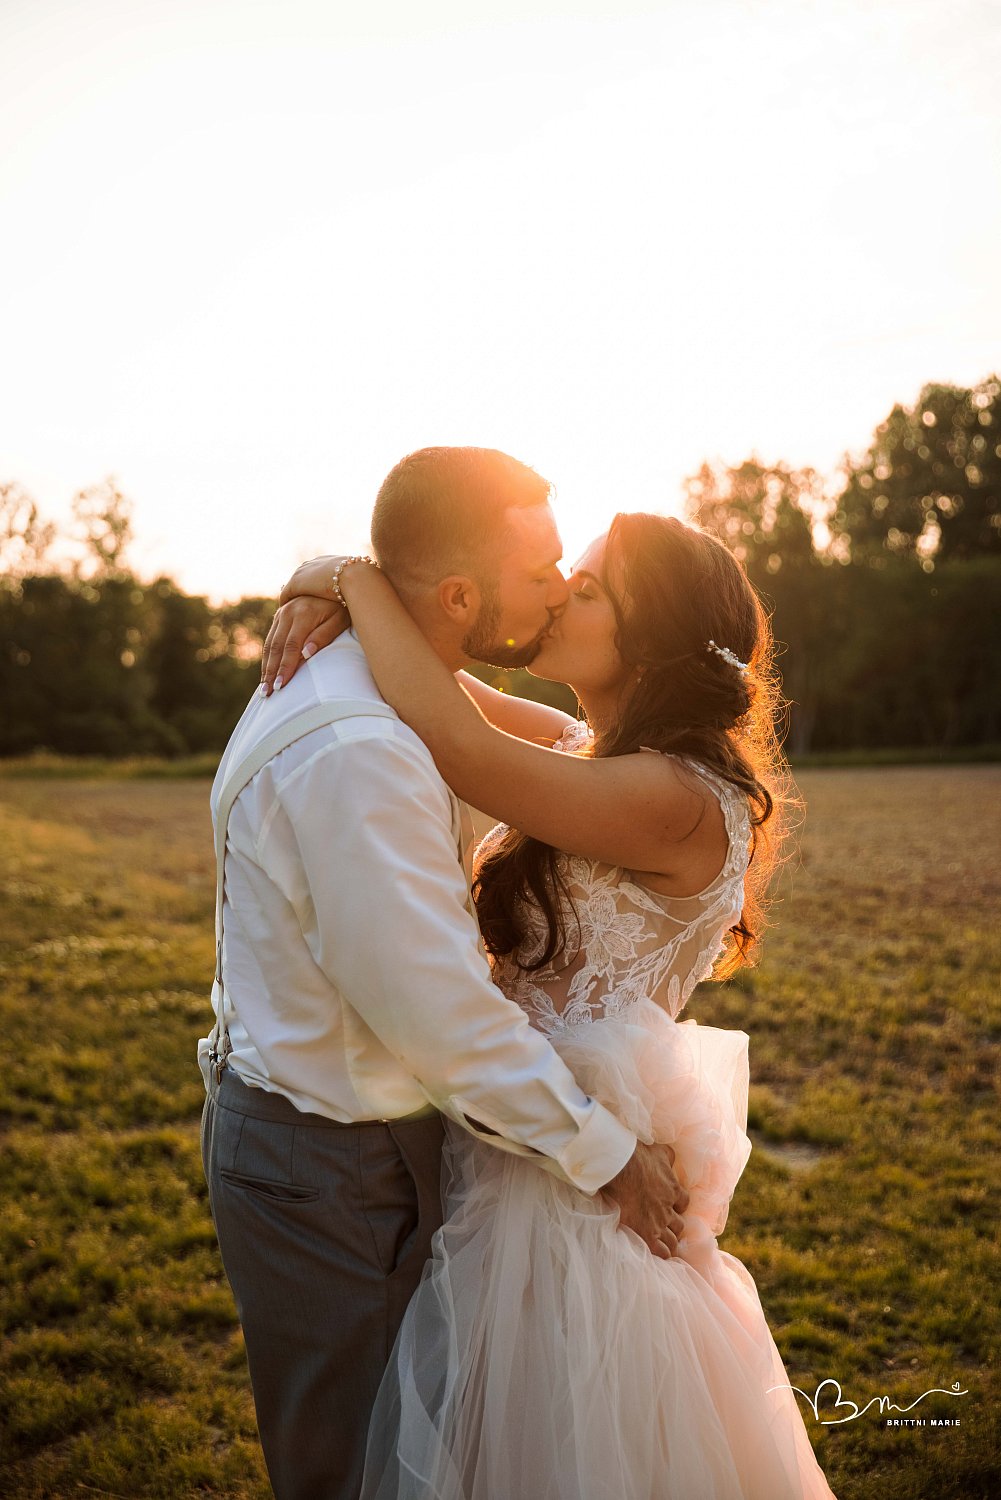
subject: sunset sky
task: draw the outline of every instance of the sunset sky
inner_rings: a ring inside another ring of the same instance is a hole
[[[929,379],[970,384],[1001,367],[1001,7],[996,0],[432,0],[0,0],[0,479],[20,479],[54,520],[65,518],[73,490],[113,472],[136,504],[136,565],[217,597],[275,591],[304,554],[361,548],[377,484],[401,454],[429,443],[475,443],[507,449],[557,482],[557,513],[571,557],[617,508],[678,508],[681,479],[707,457],[735,463],[752,452],[831,470],[845,449],[860,450],[895,401],[911,402]]]

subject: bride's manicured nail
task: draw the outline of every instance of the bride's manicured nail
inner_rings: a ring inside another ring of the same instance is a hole
[[[302,649],[302,657],[308,661],[314,653],[315,654],[317,650],[317,646],[312,642],[307,642]]]
[[[268,691],[266,682],[261,682],[259,689],[259,694],[263,697],[267,697]]]
[[[283,677],[280,675],[276,677],[274,685],[274,689],[278,691],[282,688],[283,684]]]

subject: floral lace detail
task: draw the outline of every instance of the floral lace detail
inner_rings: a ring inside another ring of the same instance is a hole
[[[547,1033],[610,1016],[618,1016],[641,999],[653,1000],[676,1019],[698,983],[707,978],[724,947],[725,934],[740,917],[750,850],[750,817],[746,799],[731,783],[689,757],[679,757],[719,799],[729,840],[724,866],[709,886],[693,897],[671,897],[640,885],[623,869],[575,855],[558,854],[558,866],[574,906],[563,900],[564,916],[575,951],[566,967],[527,972],[525,967],[543,952],[546,926],[535,898],[525,898],[526,937],[518,952],[494,963],[494,981],[526,1011],[533,1025]],[[573,754],[586,746],[591,733],[585,724],[569,725],[554,748]],[[478,850],[481,855],[505,830],[501,824],[484,838]]]
[[[579,720],[566,726],[559,740],[555,742],[553,748],[568,753],[573,753],[583,748],[593,740],[593,734],[586,722]]]

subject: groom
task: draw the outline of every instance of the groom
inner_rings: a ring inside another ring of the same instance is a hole
[[[231,737],[212,790],[212,806],[224,858],[223,938],[214,994],[221,1020],[203,1117],[202,1150],[213,1218],[244,1332],[262,1444],[277,1500],[356,1500],[371,1408],[402,1317],[441,1221],[440,1174],[444,1114],[496,1148],[522,1155],[589,1194],[601,1189],[619,1205],[622,1220],[662,1254],[685,1201],[664,1148],[645,1146],[579,1086],[546,1040],[491,981],[469,896],[463,812],[423,744],[380,698],[357,639],[350,631],[310,660],[280,694],[253,698]],[[567,593],[546,480],[505,454],[479,448],[432,448],[410,455],[394,468],[378,492],[371,535],[381,562],[437,653],[455,670],[473,658],[505,665],[528,663]]]

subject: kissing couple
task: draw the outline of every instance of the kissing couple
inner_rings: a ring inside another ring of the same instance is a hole
[[[619,513],[564,579],[548,481],[495,449],[437,447],[410,454],[389,473],[376,498],[371,535],[376,558],[328,557],[301,566],[285,589],[264,653],[262,683],[231,736],[211,793],[218,867],[215,1026],[198,1048],[207,1090],[201,1140],[212,1214],[244,1333],[264,1457],[279,1500],[834,1500],[814,1454],[749,1271],[716,1243],[749,1151],[747,1034],[680,1019],[697,983],[733,974],[753,956],[781,831],[786,770],[775,727],[779,701],[768,616],[739,563],[718,539],[672,517]],[[585,719],[491,689],[463,669],[476,660],[572,685]],[[468,803],[499,821],[473,853]]]

